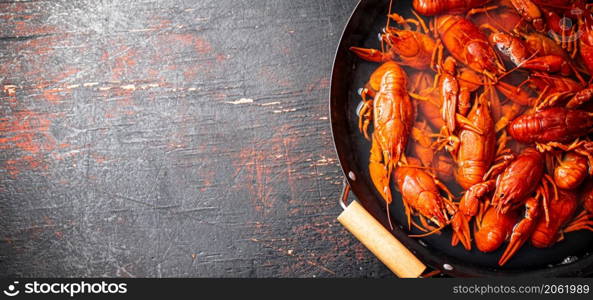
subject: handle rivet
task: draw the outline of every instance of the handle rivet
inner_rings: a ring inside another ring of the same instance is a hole
[[[351,171],[349,171],[348,176],[351,180],[356,181],[356,175]]]
[[[443,268],[448,271],[452,271],[454,269],[453,266],[452,266],[449,264],[445,264],[444,263]]]

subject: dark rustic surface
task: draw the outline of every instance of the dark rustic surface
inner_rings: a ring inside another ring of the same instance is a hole
[[[207,1],[142,0],[134,1],[39,1],[0,1],[0,213],[0,276],[250,277],[389,277],[389,271],[335,221],[342,175],[333,149],[327,111],[329,80],[334,51],[342,29],[357,0]]]

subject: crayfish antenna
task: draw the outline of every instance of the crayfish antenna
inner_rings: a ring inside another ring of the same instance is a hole
[[[436,228],[431,231],[427,232],[423,234],[421,234],[407,235],[410,237],[417,238],[426,237],[432,235],[436,233],[438,233],[448,224],[444,224],[437,228]]]
[[[412,10],[413,15],[415,16],[417,20],[420,25],[420,26],[423,30],[425,34],[428,34],[429,32],[429,30],[424,20],[420,17],[416,11]]]
[[[581,84],[586,85],[587,82],[584,79],[581,75],[579,71],[574,64],[575,63],[569,62],[569,66],[574,73],[577,78]]]
[[[388,222],[391,230],[394,230],[393,224],[391,219],[390,214],[389,204],[387,202],[386,204],[386,210]]]
[[[429,230],[424,227],[423,226],[416,223],[415,221],[411,220],[411,223],[414,227],[423,232],[428,232]],[[409,230],[411,229],[410,227]]]
[[[536,100],[536,98],[532,96],[528,90],[522,88],[530,81],[528,79],[523,81],[516,87],[510,84],[503,81],[500,81],[495,85],[497,90],[502,93],[505,97],[516,103],[526,106],[533,106]]]
[[[393,0],[390,0],[388,8],[387,16],[389,16],[391,14],[392,8]],[[389,28],[390,18],[388,17],[387,19],[386,26],[385,28]]]

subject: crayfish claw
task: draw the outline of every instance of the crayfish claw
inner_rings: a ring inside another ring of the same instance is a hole
[[[462,212],[458,211],[453,217],[451,222],[453,231],[452,246],[456,246],[458,242],[461,242],[463,246],[467,251],[471,250],[471,233],[469,225],[469,219]]]

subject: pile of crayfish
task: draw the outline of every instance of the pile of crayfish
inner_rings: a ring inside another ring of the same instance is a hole
[[[593,142],[589,135],[593,130],[593,42],[593,5],[581,0],[414,0],[408,17],[392,12],[390,6],[378,49],[351,47],[353,53],[364,60],[379,64],[359,93],[362,99],[358,112],[358,129],[370,143],[369,172],[372,183],[385,203],[390,224],[389,207],[393,200],[392,187],[401,194],[409,230],[413,227],[423,233],[410,236],[419,237],[438,234],[449,225],[452,231],[451,245],[488,252],[505,247],[498,264],[502,266],[527,242],[538,248],[549,247],[564,239],[565,233],[580,230],[593,231]]]

